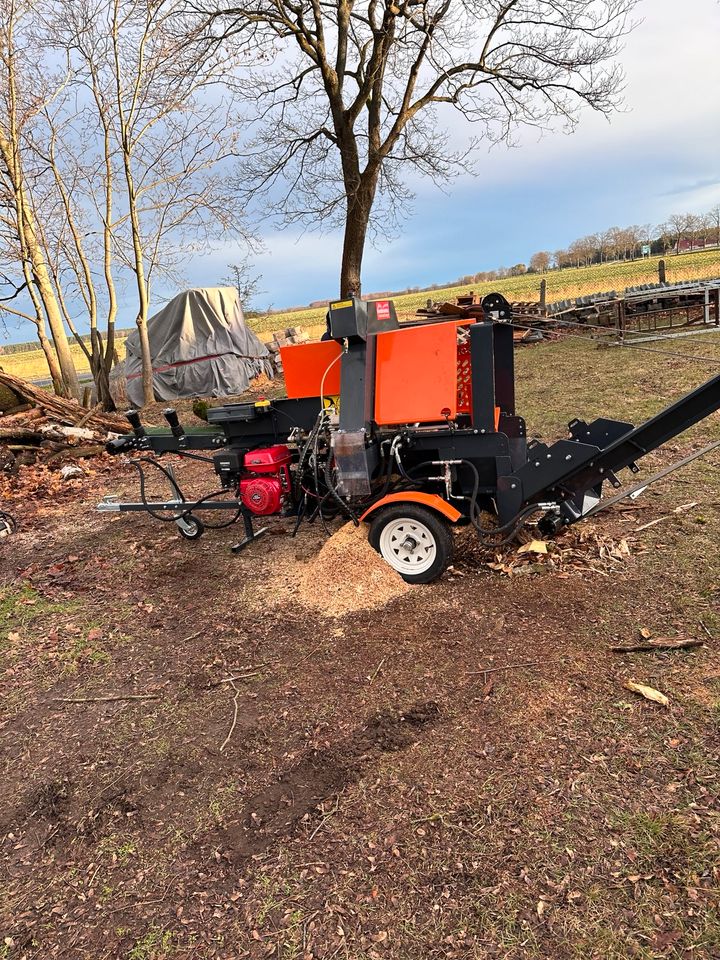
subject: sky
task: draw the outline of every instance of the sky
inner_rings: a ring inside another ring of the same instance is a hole
[[[720,202],[720,71],[716,55],[720,33],[720,2],[713,0],[642,0],[635,14],[643,20],[627,40],[620,59],[627,76],[624,110],[609,121],[589,110],[583,113],[574,134],[526,132],[517,148],[496,147],[477,151],[475,170],[441,189],[428,181],[418,181],[411,215],[403,223],[400,233],[366,250],[362,288],[367,292],[429,286],[488,269],[527,261],[535,251],[560,249],[579,236],[617,225],[659,223],[675,212],[703,212]],[[263,274],[256,306],[276,309],[336,297],[342,244],[340,234],[317,235],[294,228],[263,233],[265,251],[254,259],[256,272]],[[231,243],[194,257],[186,270],[187,287],[216,285],[228,276],[227,265],[244,257]],[[32,338],[33,326],[9,323],[4,340],[19,341]],[[135,321],[131,296],[120,303],[119,327],[131,327]],[[153,308],[158,308],[179,290],[157,286]],[[460,118],[453,119],[453,134],[463,138],[468,130]]]
[[[577,130],[573,135],[527,133],[519,147],[479,151],[474,176],[455,181],[442,190],[427,181],[419,183],[412,216],[404,222],[401,236],[367,250],[363,269],[363,290],[390,290],[454,280],[458,276],[527,261],[536,250],[563,248],[576,237],[617,225],[660,223],[673,212],[703,212],[720,201],[720,72],[717,59],[720,34],[720,4],[715,0],[643,0],[635,14],[644,20],[627,40],[620,58],[627,75],[624,112],[608,120],[587,110]],[[264,236],[267,252],[255,261],[263,278],[261,303],[277,308],[337,296],[341,235],[320,236],[285,230]],[[227,249],[210,256],[206,265],[228,263]],[[200,283],[206,264],[198,263],[193,279]]]

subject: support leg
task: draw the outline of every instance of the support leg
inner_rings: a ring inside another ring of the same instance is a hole
[[[262,528],[257,531],[254,530],[252,517],[252,513],[243,505],[241,511],[243,519],[245,536],[243,540],[238,543],[231,548],[232,553],[239,553],[247,546],[262,536],[267,532],[267,528]]]

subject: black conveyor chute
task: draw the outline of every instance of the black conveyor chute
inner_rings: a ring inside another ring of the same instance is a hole
[[[605,448],[584,468],[562,481],[562,485],[576,491],[586,489],[603,477],[603,473],[620,470],[627,467],[641,457],[651,452],[720,409],[720,375],[718,375]]]
[[[617,471],[632,465],[641,457],[651,452],[720,409],[720,374],[702,385],[639,426],[629,430],[604,447],[570,440],[561,440],[551,446],[540,444],[528,451],[528,462],[516,472],[512,480],[520,480],[521,488],[518,492],[525,503],[545,499],[557,499],[556,493],[575,494],[590,490]],[[592,435],[593,429],[592,423],[589,429]]]

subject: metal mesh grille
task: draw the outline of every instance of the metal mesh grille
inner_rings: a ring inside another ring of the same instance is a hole
[[[458,343],[457,352],[457,413],[470,414],[472,402],[470,346],[469,340],[467,339]]]

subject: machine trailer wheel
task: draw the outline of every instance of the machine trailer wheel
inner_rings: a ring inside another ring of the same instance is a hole
[[[204,525],[200,519],[192,514],[186,516],[181,518],[177,523],[179,533],[184,538],[190,540],[198,539],[203,534],[205,529]]]
[[[368,538],[370,543],[381,555],[383,559],[409,583],[428,583],[438,578],[451,562],[453,553],[453,537],[449,524],[435,512],[421,506],[401,503],[383,510],[372,520]]]

